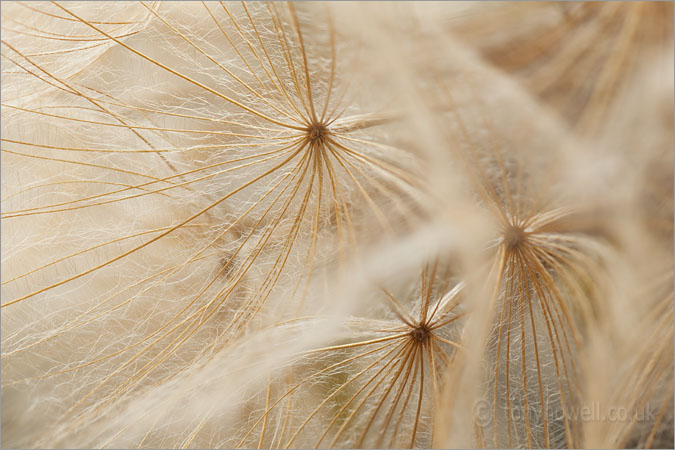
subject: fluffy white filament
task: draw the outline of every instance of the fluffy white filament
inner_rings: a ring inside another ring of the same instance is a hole
[[[533,447],[644,447],[673,445],[673,10],[669,3],[457,3],[5,2],[2,13],[2,440],[4,447],[272,448]]]

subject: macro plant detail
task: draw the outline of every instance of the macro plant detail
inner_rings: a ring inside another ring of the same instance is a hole
[[[604,239],[591,238],[584,223],[585,205],[569,206],[553,190],[541,189],[536,193],[531,186],[539,180],[528,171],[537,164],[536,156],[528,155],[526,147],[505,152],[509,145],[507,139],[503,147],[482,149],[467,132],[472,126],[460,114],[452,113],[442,119],[452,121],[461,140],[470,144],[466,149],[453,151],[469,175],[470,186],[478,202],[494,216],[493,233],[496,237],[490,246],[486,261],[491,282],[488,312],[493,321],[486,344],[486,361],[490,375],[485,387],[484,400],[491,405],[491,421],[478,427],[476,438],[483,447],[526,447],[547,448],[567,445],[576,446],[581,439],[579,425],[569,412],[581,404],[580,367],[579,361],[586,327],[592,326],[599,293],[592,289],[593,279],[601,280]],[[446,88],[444,101],[452,107],[455,101],[451,91]],[[469,82],[466,89],[478,89]],[[446,139],[453,142],[450,134]]]
[[[285,2],[5,2],[2,8],[2,444],[9,447],[266,448],[458,447],[503,448],[669,447],[673,439],[673,193],[673,9],[667,2],[393,4]]]
[[[257,442],[266,446],[288,448],[294,445],[317,447],[328,444],[331,448],[343,441],[355,447],[412,447],[431,438],[429,430],[420,431],[424,425],[421,418],[430,415],[435,397],[439,394],[445,368],[452,362],[455,349],[462,348],[451,328],[465,313],[459,312],[462,284],[450,288],[441,276],[449,273],[439,268],[439,261],[423,266],[418,285],[410,298],[415,300],[412,305],[417,311],[408,311],[405,304],[381,286],[379,296],[387,306],[388,314],[378,314],[376,318],[352,318],[344,324],[350,342],[306,351],[298,365],[303,372],[298,373],[294,363],[291,387],[277,398],[267,396],[263,412],[241,440],[237,443],[237,447],[252,447]],[[333,378],[341,381],[313,403],[303,397],[302,391],[325,384],[330,386]],[[308,413],[289,416],[291,402],[309,404]],[[321,426],[322,432],[317,438],[311,428]],[[288,378],[284,375],[278,375],[282,381]],[[412,426],[406,427],[401,424],[410,422]],[[389,315],[386,321],[378,317]],[[272,412],[277,412],[273,423]]]

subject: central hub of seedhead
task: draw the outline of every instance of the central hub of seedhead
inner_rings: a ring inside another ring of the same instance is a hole
[[[508,250],[512,250],[518,248],[527,238],[527,234],[523,228],[519,226],[514,225],[510,225],[505,229],[503,238],[504,240],[504,244]]]
[[[312,123],[307,129],[308,136],[309,140],[313,143],[322,142],[325,138],[327,134],[328,130],[327,130],[326,126],[320,123]]]
[[[426,325],[420,325],[413,329],[410,334],[414,340],[415,339],[418,342],[423,343],[429,338],[430,332],[430,331]]]

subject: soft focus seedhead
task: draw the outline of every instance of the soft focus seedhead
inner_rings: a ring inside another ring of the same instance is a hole
[[[272,448],[533,447],[669,447],[673,438],[673,35],[672,3],[400,3],[64,2],[2,3],[2,434],[4,447]],[[605,420],[622,410],[626,419]],[[602,416],[583,416],[588,408]]]

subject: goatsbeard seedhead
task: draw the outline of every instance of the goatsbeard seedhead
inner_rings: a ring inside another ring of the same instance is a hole
[[[418,447],[671,447],[673,408],[673,202],[672,5],[665,3],[524,4],[169,2],[5,2],[2,19],[2,434],[5,447]],[[604,420],[623,410],[625,419]],[[587,407],[601,416],[584,417]]]

